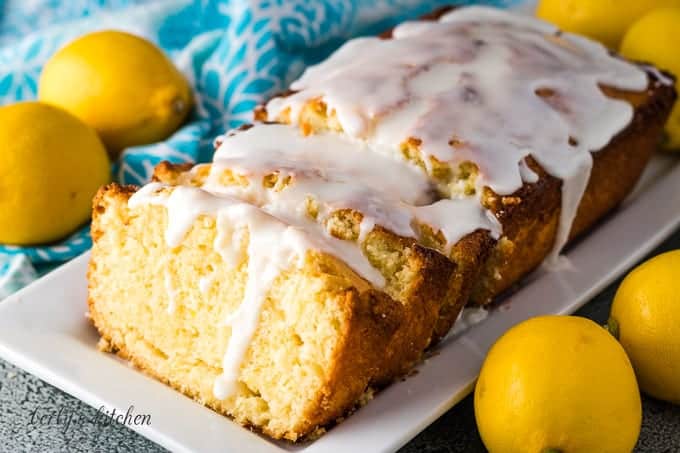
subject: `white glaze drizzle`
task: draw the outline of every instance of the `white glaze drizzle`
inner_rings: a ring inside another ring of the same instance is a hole
[[[466,331],[475,325],[485,320],[489,314],[489,310],[484,307],[473,306],[464,308],[460,313],[453,327],[447,335],[450,338],[458,335]]]
[[[611,56],[603,46],[575,35],[561,34],[553,26],[531,18],[492,8],[467,7],[446,14],[437,22],[409,22],[395,28],[392,39],[362,38],[349,41],[324,62],[309,68],[291,87],[296,93],[270,101],[266,107],[271,119],[275,118],[285,109],[290,109],[290,119],[295,123],[303,106],[314,98],[324,100],[329,114],[334,113],[347,134],[365,141],[373,148],[398,150],[400,144],[413,137],[421,140],[420,149],[427,166],[431,158],[457,166],[466,160],[476,163],[480,171],[479,186],[487,186],[502,195],[509,194],[536,178],[523,162],[530,153],[548,173],[563,180],[561,219],[552,257],[556,256],[565,244],[579,203],[589,179],[592,162],[590,151],[601,149],[630,122],[634,110],[628,103],[608,98],[600,91],[599,84],[626,90],[643,91],[649,82],[646,73],[638,67]],[[546,89],[553,90],[553,97],[543,98],[534,93]],[[459,143],[454,149],[449,143],[454,136]]]
[[[323,222],[333,212],[348,208],[363,214],[358,241],[362,242],[375,225],[379,225],[401,236],[418,238],[416,223],[427,223],[435,231],[441,231],[447,241],[447,246],[452,246],[467,234],[479,229],[489,230],[496,238],[500,233],[500,226],[497,220],[485,210],[476,199],[439,199],[435,183],[414,165],[407,163],[391,154],[368,151],[364,142],[333,134],[325,134],[303,137],[297,129],[282,125],[259,125],[225,138],[215,155],[209,178],[202,188],[216,194],[229,195],[244,199],[277,216],[295,221],[292,217],[304,216],[305,201],[310,197],[316,200],[320,210],[317,220]],[[239,185],[224,185],[218,180],[225,168],[248,178],[251,183],[245,188]],[[291,183],[281,190],[269,190],[260,183],[264,177],[275,172],[280,180],[290,176]]]

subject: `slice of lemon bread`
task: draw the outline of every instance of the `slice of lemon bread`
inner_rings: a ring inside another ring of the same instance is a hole
[[[295,440],[338,418],[359,401],[371,383],[384,382],[410,368],[430,341],[438,310],[452,281],[453,265],[438,253],[379,228],[368,234],[364,244],[366,263],[357,271],[333,254],[309,246],[292,266],[256,273],[254,261],[287,252],[276,244],[262,241],[267,229],[276,230],[268,238],[296,245],[296,232],[251,204],[226,200],[191,185],[157,184],[146,186],[142,195],[158,202],[134,203],[135,188],[110,185],[101,189],[94,202],[92,233],[94,242],[88,275],[90,315],[102,336],[101,349],[119,353],[144,371],[244,425],[256,427],[272,437]],[[194,206],[232,209],[235,216],[255,216],[259,251],[252,255],[254,230],[232,230],[219,225],[229,219],[207,209],[194,211],[179,233],[168,228]],[[252,302],[253,279],[272,279],[260,302],[262,307],[244,316],[238,309]],[[167,180],[180,173],[168,165],[158,171]],[[351,252],[344,252],[348,262],[357,262]],[[180,234],[181,240],[167,242],[171,234]],[[171,205],[162,203],[175,196]],[[229,243],[234,247],[216,246]]]

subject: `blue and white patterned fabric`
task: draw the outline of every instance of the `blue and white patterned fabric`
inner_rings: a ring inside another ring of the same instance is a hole
[[[482,3],[505,6],[520,0],[317,0],[0,0],[0,105],[36,98],[38,79],[42,66],[56,50],[79,35],[98,29],[125,30],[148,38],[166,51],[191,82],[196,94],[196,108],[189,122],[164,142],[126,149],[114,167],[114,179],[122,183],[141,184],[147,181],[155,165],[162,160],[177,162],[202,162],[211,160],[213,136],[250,120],[252,109],[262,100],[287,86],[306,66],[323,58],[345,40],[356,35],[378,33],[403,20],[413,18],[446,4]],[[31,281],[46,268],[75,257],[90,247],[89,226],[56,244],[38,247],[16,247],[0,245],[0,299]]]

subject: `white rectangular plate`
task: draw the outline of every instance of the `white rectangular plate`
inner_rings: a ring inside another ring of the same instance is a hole
[[[306,453],[347,451],[387,452],[396,450],[470,392],[487,350],[502,333],[521,320],[540,314],[573,312],[657,245],[680,225],[680,160],[670,156],[656,156],[636,191],[615,214],[607,218],[594,231],[567,252],[571,268],[555,271],[540,270],[531,275],[525,284],[484,320],[446,339],[415,375],[384,390],[366,406],[314,442],[298,446],[270,441],[243,428],[130,367],[111,355],[96,350],[98,336],[86,317],[86,270],[89,253],[79,257],[14,295],[0,304],[0,356],[5,359],[97,408],[102,406],[124,410],[134,404],[136,413],[152,414],[152,425],[133,427],[143,435],[173,451],[236,451],[263,452],[302,451]]]

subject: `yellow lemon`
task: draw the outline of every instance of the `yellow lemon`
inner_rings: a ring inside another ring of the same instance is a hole
[[[102,31],[86,35],[70,43],[56,53],[44,67],[39,84],[39,99],[66,109],[87,124],[95,128],[113,156],[125,147],[155,142],[166,138],[182,124],[192,106],[192,93],[188,82],[161,50],[145,39],[119,31]]]
[[[23,245],[45,243],[59,239],[69,233],[89,219],[92,198],[99,186],[108,182],[110,173],[109,163],[105,148],[94,130],[64,110],[38,102],[25,102],[0,107],[0,211],[0,243]]]
[[[537,6],[536,16],[553,23],[563,30],[584,35],[597,40],[611,48],[616,49],[628,27],[638,18],[655,7],[669,5],[680,5],[680,0],[540,0]]]
[[[655,9],[644,16],[632,25],[624,37],[620,50],[621,54],[630,59],[652,63],[662,69],[669,71],[680,79],[680,49],[678,45],[680,41],[680,6]],[[676,102],[666,126],[666,139],[663,147],[670,149],[680,149],[680,103]],[[676,88],[680,88],[680,82],[676,82]]]
[[[657,256],[644,263],[632,271],[624,280],[617,292],[612,306],[610,323],[614,328],[635,369],[641,389],[650,395],[680,405],[680,249]]]
[[[633,369],[622,347],[607,330],[587,319],[573,316],[544,316],[530,319],[510,329],[491,348],[481,370],[475,391],[474,402],[477,423],[483,442],[491,453],[504,452],[541,453],[555,452],[570,453],[582,453],[630,452],[635,445],[641,426],[641,401]]]

